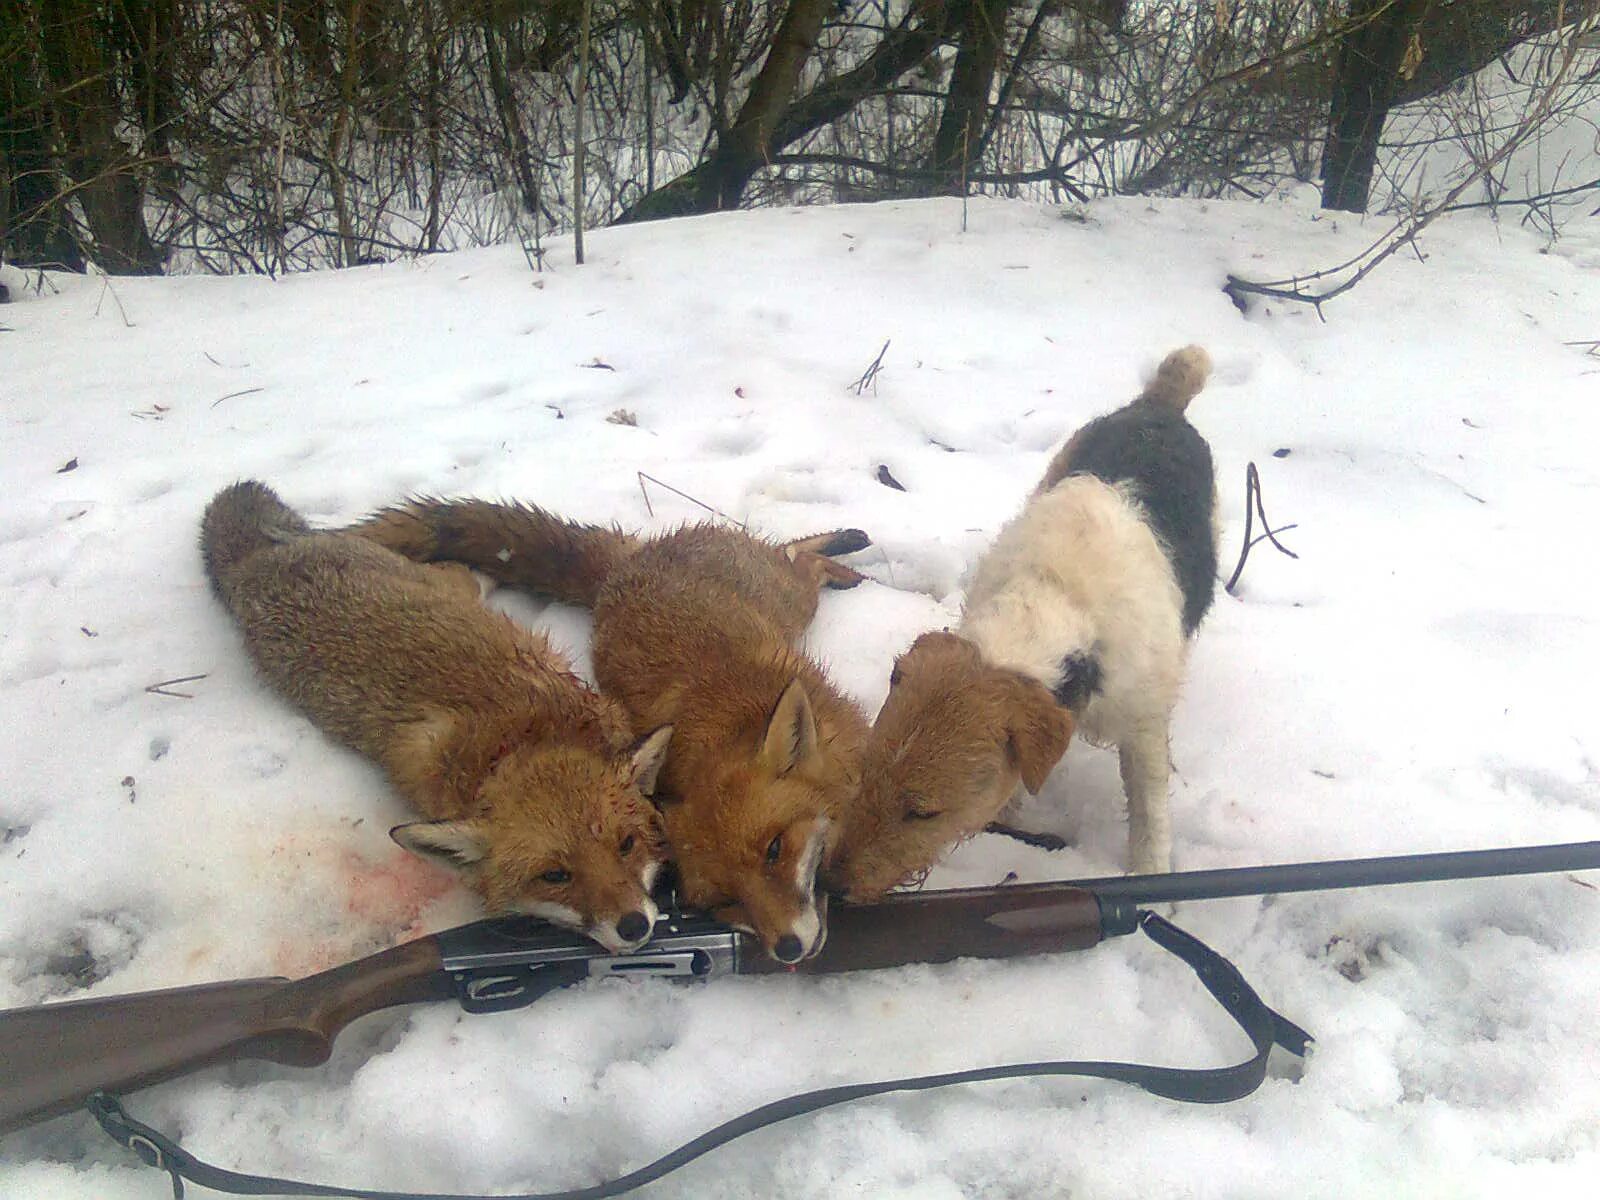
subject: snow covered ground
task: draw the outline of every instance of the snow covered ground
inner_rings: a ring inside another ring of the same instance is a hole
[[[200,509],[220,485],[259,476],[318,522],[341,523],[412,491],[527,498],[576,517],[650,530],[705,515],[646,474],[770,535],[859,524],[877,540],[859,560],[874,582],[826,597],[809,645],[870,712],[883,700],[891,659],[920,631],[954,621],[966,569],[1076,424],[1127,399],[1166,350],[1193,340],[1210,347],[1219,370],[1190,413],[1217,452],[1226,521],[1225,570],[1239,552],[1246,462],[1259,464],[1268,511],[1299,561],[1257,547],[1236,598],[1223,594],[1199,634],[1173,736],[1175,855],[1179,869],[1600,837],[1600,734],[1592,696],[1600,633],[1592,544],[1600,487],[1600,361],[1566,342],[1600,337],[1600,235],[1578,226],[1556,245],[1473,212],[1446,221],[1326,311],[1270,301],[1242,316],[1219,290],[1226,271],[1269,278],[1345,260],[1382,228],[1292,200],[1266,205],[1115,199],[1078,213],[990,201],[945,201],[736,214],[591,234],[585,268],[562,247],[536,276],[513,246],[312,277],[116,281],[54,276],[0,311],[0,585],[0,1005],[316,969],[476,915],[464,894],[385,836],[406,814],[369,765],[331,743],[254,680],[236,633],[203,582],[195,542]],[[1110,1083],[1022,1082],[871,1102],[747,1138],[649,1191],[655,1197],[1438,1197],[1591,1195],[1600,1165],[1600,879],[1561,876],[1179,906],[1177,920],[1233,957],[1264,996],[1319,1039],[1303,1070],[1284,1058],[1257,1096],[1222,1108],[1185,1108]],[[1210,1066],[1242,1057],[1243,1041],[1177,963],[1133,937],[1079,954],[831,978],[736,980],[697,989],[613,983],[575,988],[521,1012],[472,1018],[446,1004],[376,1016],[350,1029],[324,1069],[236,1065],[137,1094],[133,1111],[227,1164],[349,1184],[445,1190],[528,1190],[580,1185],[627,1170],[744,1109],[807,1087],[1033,1058],[1101,1057]],[[958,850],[931,887],[1114,873],[1126,838],[1113,755],[1075,745],[1031,814],[1074,842],[1056,855],[986,836]],[[0,1195],[155,1198],[167,1185],[73,1116],[0,1142]],[[495,601],[584,655],[586,615],[504,594]],[[876,387],[849,390],[888,340]]]

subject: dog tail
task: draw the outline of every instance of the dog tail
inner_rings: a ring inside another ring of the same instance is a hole
[[[201,521],[201,548],[205,571],[218,595],[229,603],[233,576],[239,567],[258,551],[311,532],[310,526],[298,513],[283,502],[271,488],[257,481],[241,481],[221,490],[207,506]]]
[[[535,506],[421,497],[381,511],[347,530],[419,562],[450,561],[464,564],[501,583],[518,587],[591,608],[605,579],[640,545],[639,539],[614,529],[567,521]]]
[[[1193,399],[1204,387],[1211,372],[1212,362],[1209,353],[1200,345],[1190,345],[1168,354],[1161,363],[1153,379],[1148,384],[1139,398],[1182,414]]]

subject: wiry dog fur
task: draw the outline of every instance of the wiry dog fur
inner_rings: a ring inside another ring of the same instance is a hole
[[[684,902],[756,932],[774,957],[793,962],[822,948],[826,911],[816,894],[816,873],[830,846],[834,824],[859,791],[860,759],[867,732],[865,716],[832,685],[821,668],[793,647],[816,610],[819,586],[851,586],[862,577],[825,557],[867,545],[859,530],[828,534],[780,546],[726,527],[697,524],[652,539],[570,522],[532,506],[423,499],[378,514],[355,531],[419,560],[451,559],[477,569],[495,579],[593,607],[593,656],[597,681],[641,729],[671,723],[675,732],[657,792]]]
[[[391,833],[402,846],[460,871],[490,911],[529,912],[581,930],[611,950],[634,949],[648,940],[657,913],[648,892],[665,856],[659,819],[648,798],[672,733],[666,724],[635,744],[623,710],[585,687],[544,639],[481,606],[476,582],[465,568],[421,566],[364,539],[338,533],[316,533],[265,485],[247,481],[224,489],[210,503],[202,521],[202,549],[208,576],[242,629],[250,653],[264,679],[333,736],[375,760],[410,803],[431,820],[399,826]]]
[[[1216,556],[1212,518],[1215,490],[1211,451],[1183,414],[1209,374],[1209,356],[1193,345],[1170,355],[1139,399],[1079,430],[1051,463],[1036,493],[997,538],[973,572],[963,616],[954,634],[923,635],[898,661],[889,696],[874,726],[866,763],[863,807],[906,814],[898,826],[888,823],[861,865],[841,881],[851,898],[866,898],[933,863],[942,848],[981,829],[1001,812],[1020,784],[1036,792],[1076,729],[1091,742],[1116,746],[1129,807],[1129,866],[1136,872],[1170,871],[1171,835],[1167,807],[1169,722],[1183,673],[1188,638],[1212,601]],[[1030,763],[1018,730],[1042,730]],[[1044,713],[1045,697],[1059,712],[1054,725]]]

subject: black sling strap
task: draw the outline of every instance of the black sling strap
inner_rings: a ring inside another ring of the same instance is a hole
[[[492,1196],[382,1191],[315,1184],[229,1171],[201,1161],[158,1132],[129,1117],[116,1098],[97,1092],[86,1104],[106,1133],[150,1165],[170,1173],[175,1200],[182,1200],[184,1180],[222,1192],[244,1195],[336,1196],[364,1200],[600,1200],[627,1194],[676,1170],[712,1150],[753,1131],[829,1107],[895,1092],[923,1091],[953,1085],[1038,1076],[1085,1076],[1124,1082],[1171,1100],[1215,1104],[1241,1098],[1256,1090],[1265,1077],[1268,1055],[1274,1044],[1302,1056],[1311,1040],[1308,1034],[1264,1004],[1234,965],[1198,940],[1152,912],[1140,912],[1138,923],[1147,936],[1190,966],[1206,988],[1251,1039],[1256,1053],[1248,1060],[1225,1068],[1187,1069],[1113,1062],[1077,1061],[1025,1063],[821,1089],[774,1101],[714,1128],[647,1165],[611,1181],[559,1192]]]

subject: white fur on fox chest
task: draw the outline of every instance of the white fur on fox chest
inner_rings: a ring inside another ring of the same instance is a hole
[[[1134,730],[1164,724],[1181,681],[1186,643],[1182,627],[1182,597],[1169,560],[1134,500],[1125,490],[1089,476],[1069,476],[1049,491],[1031,498],[1020,514],[1005,526],[973,572],[958,633],[976,643],[989,662],[1028,674],[1052,689],[1060,680],[1062,658],[1079,651],[1097,656],[1101,669],[1101,687],[1078,722],[1078,733],[1093,743],[1117,743]]]

